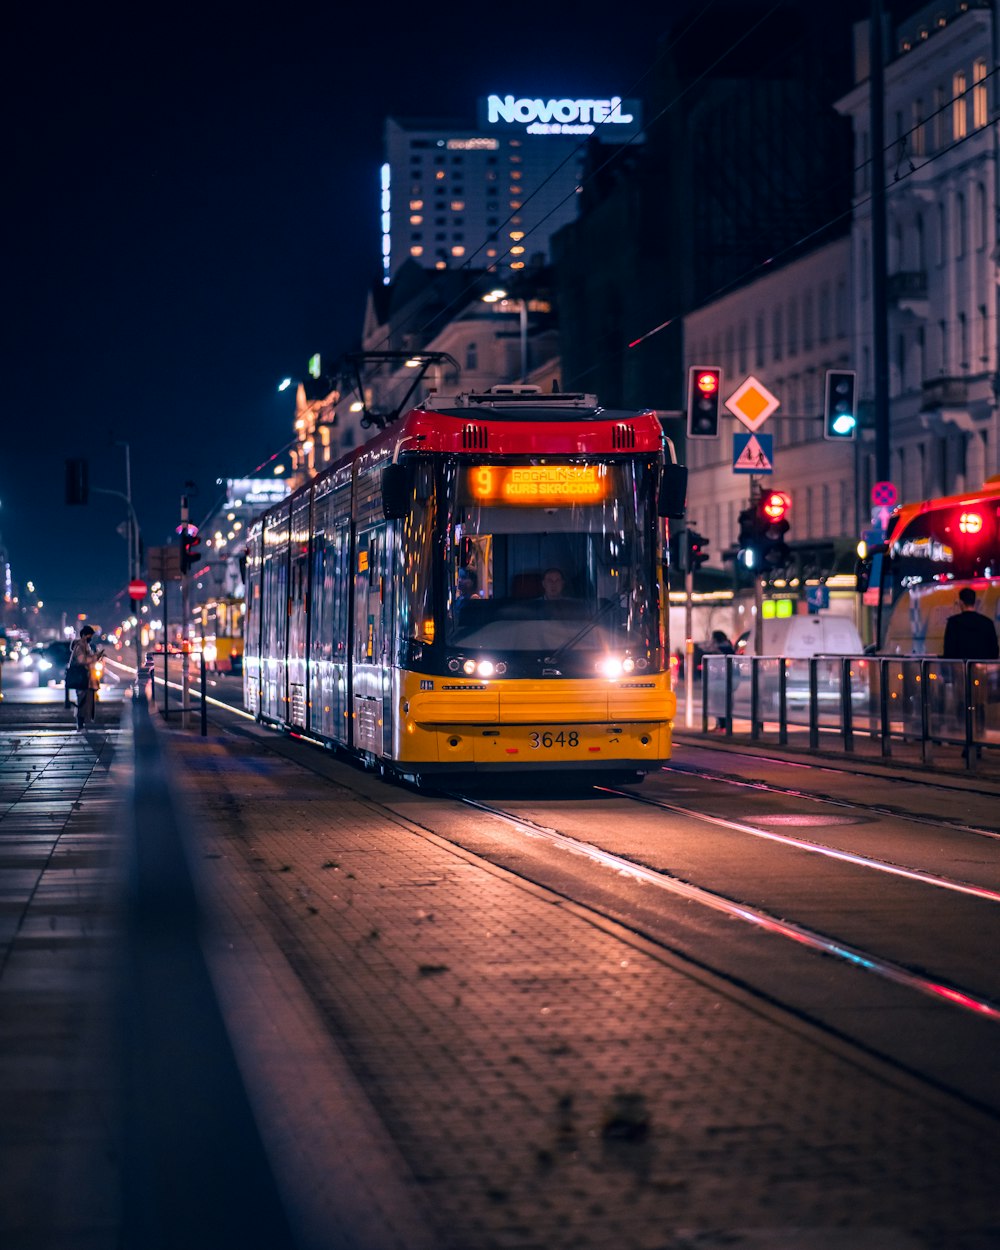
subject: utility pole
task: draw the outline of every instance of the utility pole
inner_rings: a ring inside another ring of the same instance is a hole
[[[138,523],[132,501],[130,457],[130,444],[126,441],[116,440],[116,445],[123,447],[125,451],[126,483],[126,499],[129,511],[128,532],[128,581],[141,580],[141,538]],[[130,600],[137,622],[134,632],[136,663],[136,682],[133,688],[134,695],[138,698],[139,684],[139,675],[142,665],[141,618],[136,610],[139,605],[136,600]]]
[[[872,0],[871,12],[869,58],[872,203],[872,276],[875,463],[875,481],[891,481],[889,406],[885,175],[884,162],[885,132],[883,18],[881,0]]]
[[[182,713],[182,728],[187,729],[190,698],[190,579],[188,569],[182,566],[181,588],[182,602],[182,695],[181,709]],[[188,495],[182,495],[180,500],[181,524],[181,534],[185,534],[189,518]]]

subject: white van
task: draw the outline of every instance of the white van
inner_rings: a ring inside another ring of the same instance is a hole
[[[862,656],[864,648],[859,632],[853,622],[843,615],[821,613],[813,615],[798,615],[786,618],[764,620],[764,655],[799,661],[786,666],[786,700],[789,705],[807,705],[809,698],[809,658],[816,656]],[[841,677],[839,661],[821,662],[818,667],[817,699],[822,706],[840,699]],[[763,707],[773,712],[778,706],[777,681],[774,668],[760,674],[760,694]],[[852,702],[859,705],[868,697],[859,674],[852,674]],[[739,647],[738,654],[755,655],[753,630],[749,632],[745,647]],[[738,701],[749,700],[748,681],[740,682],[735,693]],[[859,663],[862,670],[867,668],[867,662],[863,659]]]
[[[763,623],[763,655],[797,659],[806,659],[816,655],[862,655],[864,650],[861,637],[854,623],[842,614],[820,613],[812,615],[800,615],[776,619],[765,619]],[[745,647],[739,648],[742,654],[755,655],[754,631],[750,630]]]

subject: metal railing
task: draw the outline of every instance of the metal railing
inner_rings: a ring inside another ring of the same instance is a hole
[[[185,685],[182,690],[181,706],[170,707],[170,683],[168,679],[168,663],[171,659],[183,661],[185,657],[198,659],[199,673],[200,734],[207,737],[207,689],[205,656],[202,650],[193,650],[157,648],[146,652],[144,663],[137,672],[136,685],[137,695],[148,683],[152,704],[156,706],[155,658],[162,655],[163,669],[161,682],[163,703],[159,713],[166,719],[173,714],[181,714],[183,726],[187,728],[187,717],[193,710],[184,698]]]
[[[1000,748],[1000,661],[961,661],[936,658],[832,655],[803,658],[704,655],[702,666],[702,728],[706,733],[716,718],[727,734],[748,732],[752,739],[768,739],[785,746],[793,734],[817,751],[823,738],[837,740],[837,748],[851,754],[861,749],[891,758],[894,744],[910,744],[924,763],[932,762],[935,746],[961,746],[967,769],[972,769],[984,750]]]

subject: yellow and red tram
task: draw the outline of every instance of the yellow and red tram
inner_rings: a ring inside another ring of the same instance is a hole
[[[192,618],[191,641],[195,649],[203,652],[207,670],[241,677],[243,663],[245,600],[236,596],[223,596],[209,600],[195,607]]]
[[[605,411],[591,394],[546,395],[527,387],[441,397],[415,409],[256,520],[248,537],[244,684],[245,706],[262,721],[313,736],[359,757],[370,766],[416,781],[442,774],[582,771],[616,780],[637,780],[669,758],[676,699],[670,688],[664,518],[682,516],[686,471],[676,464],[655,412]]]

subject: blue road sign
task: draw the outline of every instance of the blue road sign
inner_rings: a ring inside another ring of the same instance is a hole
[[[757,433],[735,433],[733,437],[733,472],[758,475],[773,473],[773,435]]]

